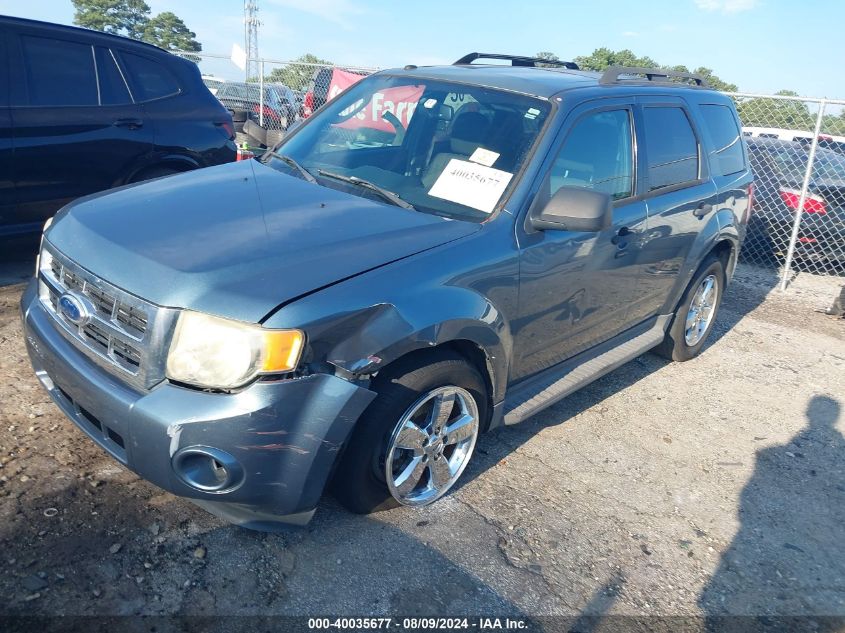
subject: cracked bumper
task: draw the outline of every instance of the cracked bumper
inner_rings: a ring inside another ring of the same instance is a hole
[[[204,393],[163,382],[148,392],[138,392],[94,364],[55,328],[51,316],[41,307],[33,282],[22,296],[21,305],[27,348],[36,374],[59,408],[93,441],[140,476],[174,494],[188,498],[224,519],[257,529],[271,529],[275,523],[306,523],[310,518],[326,484],[338,454],[360,415],[376,394],[332,375],[317,374],[297,379],[273,382],[257,382],[237,394]],[[235,459],[240,470],[238,483],[222,491],[206,492],[188,485],[174,470],[173,456],[191,448],[221,450]]]

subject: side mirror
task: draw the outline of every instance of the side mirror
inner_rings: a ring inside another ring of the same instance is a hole
[[[538,230],[556,230],[594,232],[598,232],[611,226],[613,209],[611,197],[607,194],[593,190],[573,187],[561,187],[544,206],[539,206],[532,209],[529,216],[529,221],[532,227]]]

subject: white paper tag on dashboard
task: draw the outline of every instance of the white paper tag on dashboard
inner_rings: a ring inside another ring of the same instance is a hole
[[[495,162],[499,158],[500,154],[484,148],[480,147],[477,148],[469,159],[470,161],[490,167],[492,167]]]
[[[429,195],[470,207],[491,214],[502,195],[514,174],[475,163],[452,158],[429,191]]]

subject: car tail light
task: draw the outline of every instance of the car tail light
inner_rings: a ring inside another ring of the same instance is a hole
[[[312,91],[308,91],[305,95],[303,102],[303,118],[309,118],[313,112],[314,104],[314,96]]]
[[[798,238],[798,242],[808,244],[813,244],[818,242],[817,238],[809,237],[803,237],[803,236]]]
[[[826,214],[826,204],[823,198],[815,194],[807,193],[804,205],[803,211],[807,213],[812,213],[820,215]],[[780,190],[780,194],[783,200],[790,209],[797,210],[799,207],[801,192],[797,190],[784,188]]]
[[[268,106],[253,105],[253,114],[260,115],[263,109],[263,114],[265,118],[270,118],[275,120],[279,120],[280,116],[278,113]]]
[[[234,126],[231,120],[224,121],[214,122],[215,127],[221,131],[229,140],[234,140],[236,136]]]

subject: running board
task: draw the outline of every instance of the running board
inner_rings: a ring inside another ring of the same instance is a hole
[[[665,337],[665,330],[671,315],[658,317],[651,327],[638,326],[597,347],[560,364],[525,382],[510,389],[504,404],[504,425],[510,425],[519,423],[560,400],[593,381],[657,346]]]

